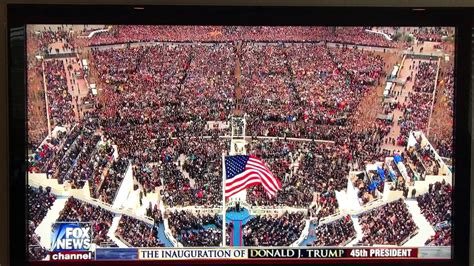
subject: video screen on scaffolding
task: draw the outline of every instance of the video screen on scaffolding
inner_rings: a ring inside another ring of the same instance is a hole
[[[316,260],[349,258],[372,259],[451,258],[451,227],[453,167],[454,27],[357,27],[106,25],[27,25],[28,185],[28,254],[30,260],[117,260],[295,258]]]

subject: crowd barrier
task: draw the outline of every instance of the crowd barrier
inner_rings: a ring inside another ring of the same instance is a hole
[[[345,216],[342,212],[339,211],[334,214],[324,217],[320,219],[319,224],[328,224],[337,220]]]
[[[397,198],[390,199],[387,201],[382,201],[381,199],[377,199],[373,201],[362,206],[362,209],[357,211],[348,211],[347,214],[352,215],[359,216],[364,213],[372,210],[373,209],[377,208],[390,203],[398,200],[403,197],[401,197]]]
[[[434,60],[440,57],[444,57],[444,54],[439,52],[431,53],[421,53],[409,51],[406,51],[403,53],[411,58],[421,59],[428,60]]]
[[[127,246],[130,247],[131,247],[133,246],[124,239],[123,238],[120,234],[115,234],[116,239],[117,238],[123,243]]]
[[[65,53],[60,53],[50,54],[48,53],[44,55],[44,59],[46,60],[53,59],[60,59],[71,58],[75,58],[79,55],[75,52],[67,52]]]
[[[172,234],[170,229],[169,226],[169,222],[168,218],[165,217],[163,221],[164,225],[164,229],[165,235],[170,241],[173,245],[175,247],[182,247],[183,245],[176,240]]]
[[[273,208],[264,208],[254,207],[249,210],[249,211],[251,215],[259,215],[276,214],[281,215],[286,212],[293,213],[298,212],[302,212],[306,213],[308,209],[304,208],[300,208],[282,207],[277,209]]]
[[[418,228],[416,231],[412,233],[403,240],[400,244],[400,246],[404,245],[404,244],[416,235],[418,234],[419,230]]]

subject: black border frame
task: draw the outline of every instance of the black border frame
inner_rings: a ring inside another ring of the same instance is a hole
[[[455,85],[455,169],[453,222],[453,260],[431,260],[425,259],[383,260],[385,265],[467,265],[469,257],[470,180],[471,166],[471,84],[471,29],[474,24],[474,8],[422,8],[418,10],[412,8],[333,7],[315,7],[209,6],[146,6],[141,10],[133,9],[133,6],[117,5],[110,6],[100,5],[7,5],[8,55],[9,148],[10,236],[10,260],[12,265],[20,265],[27,264],[26,249],[26,212],[25,208],[26,200],[26,70],[25,62],[26,52],[24,24],[146,24],[201,25],[296,25],[349,26],[378,25],[382,26],[456,26]],[[248,264],[257,262],[249,259],[236,261],[212,260],[152,261],[94,262],[90,265],[121,265],[182,264],[186,263],[199,264]],[[259,263],[268,264],[286,263],[291,264],[378,264],[381,260],[260,260]],[[30,262],[31,265],[60,265],[65,263],[51,262]],[[22,36],[15,36],[11,30],[16,28],[24,31]],[[84,262],[66,262],[72,265],[84,265]]]

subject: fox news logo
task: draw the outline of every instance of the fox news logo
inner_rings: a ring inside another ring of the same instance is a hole
[[[76,223],[57,223],[53,225],[52,240],[50,258],[53,260],[83,260],[92,259],[92,252],[90,252],[92,241],[92,233],[90,223]]]

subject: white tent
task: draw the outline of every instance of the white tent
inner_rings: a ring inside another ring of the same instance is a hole
[[[84,70],[88,70],[88,60],[86,59],[82,59],[82,65]]]
[[[399,70],[399,66],[397,65],[395,65],[393,69],[390,77],[392,78],[396,78]]]
[[[89,88],[91,89],[93,95],[96,96],[97,94],[96,84],[90,84]]]

